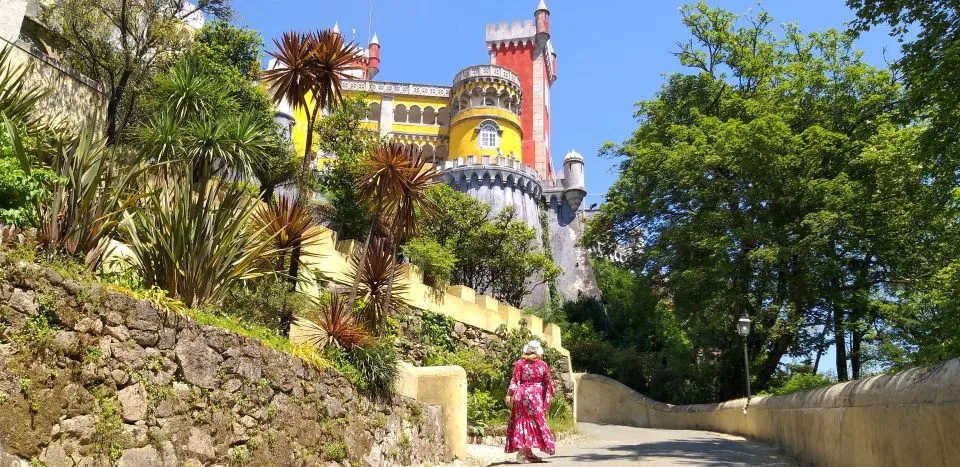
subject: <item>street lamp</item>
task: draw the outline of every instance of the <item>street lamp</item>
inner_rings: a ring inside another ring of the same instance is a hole
[[[751,396],[749,369],[749,360],[747,346],[747,341],[746,339],[750,332],[751,328],[751,320],[746,316],[742,316],[737,323],[737,332],[744,338],[743,343],[744,351],[745,367],[746,381],[747,397],[748,403]]]

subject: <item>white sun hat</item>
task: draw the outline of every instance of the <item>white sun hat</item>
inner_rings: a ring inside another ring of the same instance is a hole
[[[523,353],[526,355],[532,354],[536,354],[542,356],[544,352],[543,348],[540,342],[536,340],[532,340],[526,344],[523,348]]]

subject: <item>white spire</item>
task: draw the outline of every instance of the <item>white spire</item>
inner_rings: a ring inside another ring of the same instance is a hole
[[[336,21],[332,31],[332,32],[336,34],[340,34],[341,33],[339,25],[338,21],[337,23]]]
[[[375,44],[379,45],[379,41],[378,37],[376,33],[375,34],[374,32],[373,37],[370,42],[371,46],[373,44]]]
[[[546,5],[544,0],[540,0],[536,11],[538,11],[542,10],[549,11],[549,10]]]

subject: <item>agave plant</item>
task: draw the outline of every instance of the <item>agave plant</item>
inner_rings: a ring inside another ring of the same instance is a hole
[[[259,204],[258,199],[249,197],[245,191],[235,184],[226,181],[210,180],[199,186],[192,184],[192,171],[188,170],[160,180],[142,207],[126,212],[122,227],[122,237],[135,255],[134,266],[148,287],[158,286],[191,307],[221,300],[232,282],[258,277],[269,272],[264,266],[263,258],[274,257],[278,252],[270,237],[252,228],[250,220]]]
[[[283,196],[278,199],[262,205],[257,210],[253,218],[253,226],[265,240],[273,243],[273,249],[278,252],[274,262],[274,269],[280,274],[286,274],[291,284],[295,286],[299,278],[299,269],[304,266],[305,259],[316,256],[315,250],[310,247],[318,244],[323,232],[314,222],[313,217],[305,203],[294,197]],[[294,258],[291,253],[296,248],[301,249],[301,254]]]
[[[329,305],[319,310],[319,315],[316,322],[302,317],[297,317],[295,323],[302,331],[305,342],[316,346],[322,349],[332,346],[347,350],[351,350],[369,345],[373,342],[372,336],[363,325],[358,316],[347,307],[345,302],[339,294],[333,292]]]
[[[310,165],[315,123],[323,108],[333,109],[342,102],[341,87],[342,81],[348,78],[348,72],[357,68],[356,64],[362,56],[360,48],[353,42],[346,43],[340,34],[327,29],[312,33],[299,33],[292,31],[284,33],[279,40],[273,40],[277,50],[268,53],[277,60],[277,67],[263,73],[264,80],[272,87],[273,100],[277,102],[286,101],[290,103],[294,110],[303,110],[307,116],[306,139],[302,172],[306,173]]]

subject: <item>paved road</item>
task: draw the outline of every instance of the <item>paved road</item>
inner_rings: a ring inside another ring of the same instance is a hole
[[[587,424],[580,424],[579,428],[584,436],[575,441],[561,444],[555,456],[545,458],[548,463],[542,465],[563,466],[589,464],[608,466],[763,466],[790,467],[803,465],[774,448],[739,437],[701,431],[663,430]],[[502,455],[502,447],[498,453],[492,448],[484,447],[483,456],[486,460],[479,465],[512,465],[515,458]]]

